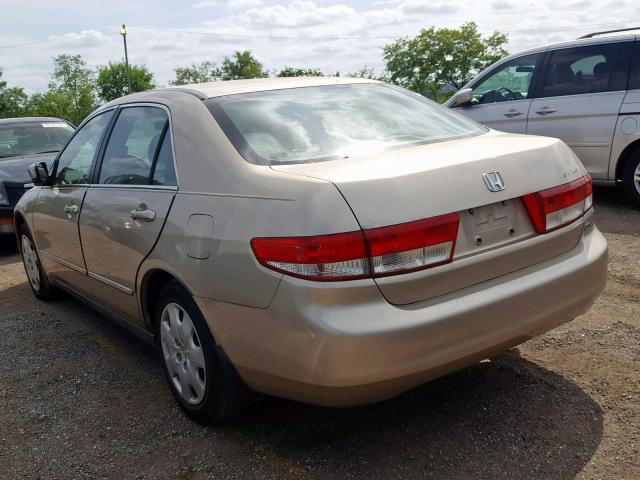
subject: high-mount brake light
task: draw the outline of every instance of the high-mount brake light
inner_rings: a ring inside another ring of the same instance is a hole
[[[266,238],[254,238],[251,242],[251,246],[258,261],[267,268],[296,277],[319,281],[336,281],[395,275],[437,266],[450,262],[453,258],[459,225],[459,214],[453,213],[418,221],[360,231],[308,237]]]
[[[574,181],[555,187],[523,196],[522,198],[535,229],[539,233],[546,233],[556,230],[581,218],[592,206],[592,182],[590,176],[585,176]]]

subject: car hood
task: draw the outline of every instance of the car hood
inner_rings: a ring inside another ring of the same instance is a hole
[[[27,169],[32,163],[45,161],[50,169],[58,153],[47,153],[45,154],[37,154],[14,157],[0,158],[0,180],[5,182],[18,183],[27,183],[31,182]]]

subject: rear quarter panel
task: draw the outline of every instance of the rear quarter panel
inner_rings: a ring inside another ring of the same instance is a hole
[[[282,275],[261,266],[254,257],[250,244],[251,238],[263,236],[298,236],[323,234],[357,230],[358,225],[352,213],[334,185],[326,181],[293,176],[273,171],[268,167],[254,167],[254,173],[263,183],[278,186],[281,193],[276,196],[246,193],[228,194],[205,192],[182,191],[177,194],[162,234],[154,250],[144,263],[137,279],[141,284],[149,272],[158,269],[165,270],[177,276],[193,295],[258,308],[266,308],[274,296]],[[201,244],[207,239],[197,238],[186,228],[191,215],[205,215],[213,218],[213,231],[210,243],[205,249],[208,253],[207,258],[194,258],[187,254],[188,245]]]

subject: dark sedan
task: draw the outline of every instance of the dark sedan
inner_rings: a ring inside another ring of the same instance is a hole
[[[17,118],[0,119],[0,234],[13,233],[13,210],[18,200],[27,189],[31,187],[31,182],[27,169],[32,163],[45,161],[50,167],[59,150],[64,146],[74,130],[73,126],[67,122],[58,118],[44,117],[26,117]]]

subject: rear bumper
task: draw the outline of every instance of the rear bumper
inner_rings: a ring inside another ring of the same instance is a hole
[[[0,235],[9,234],[14,234],[13,211],[13,207],[0,206]]]
[[[400,307],[387,303],[371,280],[355,281],[341,287],[284,277],[270,307],[266,309],[249,308],[202,298],[196,299],[216,337],[248,385],[258,391],[321,405],[348,406],[381,400],[518,344],[574,318],[588,309],[605,285],[607,270],[607,242],[599,231],[592,226],[574,249],[556,258],[493,280],[427,301]]]

